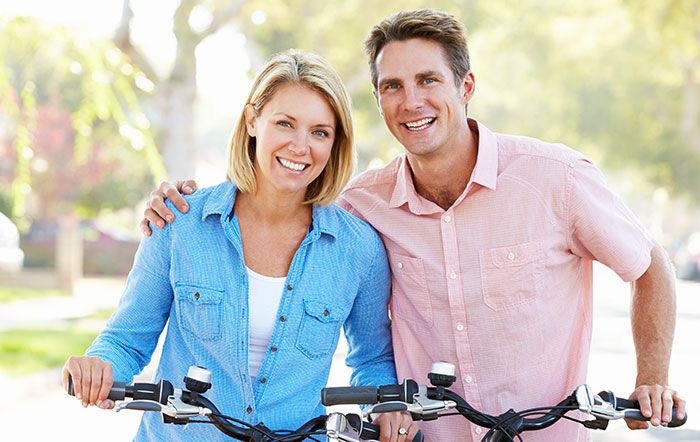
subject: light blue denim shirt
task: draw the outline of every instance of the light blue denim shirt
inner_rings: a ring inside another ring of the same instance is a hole
[[[378,385],[396,382],[387,308],[390,291],[390,275],[383,244],[372,227],[334,205],[313,207],[312,225],[293,258],[277,314],[277,320],[258,376],[252,384],[248,371],[248,286],[237,219],[232,210],[237,188],[226,182],[186,197],[191,211],[142,240],[117,311],[86,353],[112,362],[115,380],[130,382],[149,362],[161,331],[168,324],[162,355],[155,377],[170,380],[176,388],[183,388],[183,378],[191,364],[211,369],[213,388],[206,394],[223,413],[253,424],[263,421],[271,429],[293,429],[324,411],[320,401],[320,389],[324,388],[342,325],[350,347],[346,361],[353,369],[351,384],[356,385]],[[160,415],[151,412],[144,415],[136,440],[231,440],[210,425],[175,426],[162,424]]]

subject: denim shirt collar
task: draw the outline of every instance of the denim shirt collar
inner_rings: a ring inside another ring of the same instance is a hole
[[[233,209],[237,192],[237,187],[229,181],[226,181],[213,187],[203,207],[201,218],[203,222],[210,215],[219,215],[227,221],[230,221],[233,217]],[[321,206],[315,203],[312,208],[312,226],[310,234],[312,240],[318,239],[321,233],[328,234],[334,238],[337,237],[339,226],[338,214],[337,213],[338,208],[333,204],[326,206]]]

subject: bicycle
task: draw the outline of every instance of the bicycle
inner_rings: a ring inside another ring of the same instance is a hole
[[[362,419],[359,415],[351,413],[345,414],[336,412],[312,418],[295,430],[271,430],[262,423],[253,425],[233,417],[222,414],[213,402],[202,395],[211,388],[211,374],[206,368],[191,365],[184,379],[185,389],[177,389],[169,380],[161,380],[157,383],[136,383],[128,385],[123,382],[114,382],[109,394],[108,398],[116,402],[116,411],[127,410],[136,410],[161,413],[165,424],[185,425],[192,423],[212,424],[223,433],[237,440],[248,442],[298,442],[304,440],[320,441],[313,436],[327,436],[329,440],[343,442],[370,442],[379,440],[380,427]],[[74,396],[73,380],[69,375],[68,386],[68,394]],[[423,435],[419,432],[411,442],[423,442]],[[209,420],[193,420],[198,417],[205,417]]]
[[[433,420],[441,417],[459,414],[475,424],[488,429],[481,442],[507,442],[522,441],[521,433],[528,431],[536,431],[549,427],[563,418],[577,422],[591,429],[605,430],[610,420],[625,419],[647,421],[640,411],[638,402],[616,397],[610,390],[594,394],[586,384],[577,387],[574,392],[555,406],[533,408],[517,412],[511,409],[498,416],[493,416],[474,409],[469,403],[456,393],[447,389],[456,381],[453,364],[442,362],[434,363],[428,376],[432,386],[418,385],[416,381],[407,378],[402,384],[370,387],[331,387],[322,389],[322,401],[323,405],[374,404],[364,409],[363,414],[405,411],[411,412],[413,420]],[[594,418],[590,420],[579,420],[565,415],[575,409]],[[675,407],[672,412],[673,420],[665,426],[676,427],[683,425],[687,420],[687,413],[682,420],[677,420]],[[458,413],[440,413],[454,408]]]

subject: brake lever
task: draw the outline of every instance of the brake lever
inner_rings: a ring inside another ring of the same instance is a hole
[[[409,411],[414,417],[417,416],[421,418],[425,417],[429,419],[436,416],[441,411],[456,408],[457,403],[450,400],[435,400],[427,397],[427,386],[422,385],[418,387],[418,393],[414,394],[412,398],[413,402],[409,403],[394,401],[386,402],[369,406],[363,410],[363,415],[366,419],[371,413],[381,413],[397,411]]]
[[[325,429],[326,429],[326,435],[330,438],[345,442],[360,442],[360,432],[350,425],[346,416],[341,413],[334,412],[327,417]]]
[[[122,402],[116,404],[115,409],[116,413],[126,409],[142,411],[148,411],[163,412],[164,406],[158,402],[149,400],[132,400],[134,401]]]
[[[174,394],[168,397],[166,405],[162,404],[156,401],[148,400],[136,400],[118,403],[115,408],[117,412],[127,409],[145,411],[154,411],[166,415],[175,419],[187,419],[193,417],[206,416],[212,413],[211,409],[188,404],[182,401],[182,389],[175,389]]]

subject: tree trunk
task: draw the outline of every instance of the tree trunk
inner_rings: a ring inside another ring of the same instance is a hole
[[[83,276],[83,243],[80,231],[80,219],[74,214],[60,216],[58,234],[56,239],[55,258],[55,269],[58,283],[61,288],[70,291],[74,289],[76,281]]]

